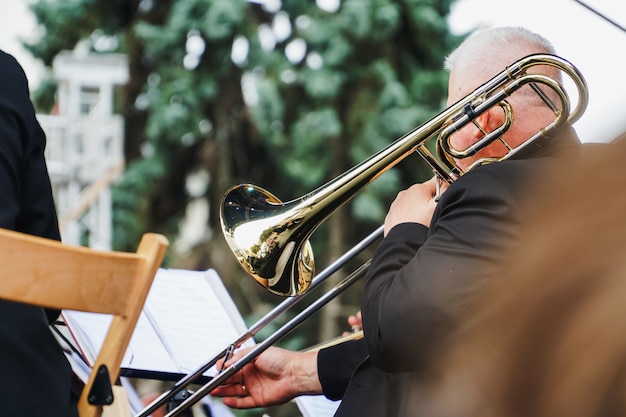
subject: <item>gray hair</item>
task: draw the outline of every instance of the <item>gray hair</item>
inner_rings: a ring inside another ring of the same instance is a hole
[[[445,59],[444,66],[446,70],[450,71],[454,68],[461,62],[465,65],[472,66],[479,66],[484,60],[484,55],[499,54],[510,50],[522,52],[522,50],[535,49],[537,53],[541,52],[553,54],[557,54],[551,42],[542,36],[527,29],[522,27],[497,27],[477,31],[472,34],[462,42],[463,43]]]
[[[556,54],[555,48],[550,41],[540,35],[522,27],[510,26],[512,27],[497,27],[476,31],[468,37],[451,53],[447,57],[444,62],[444,68],[450,72],[454,71],[456,76],[461,79],[468,88],[474,88],[488,80],[517,60],[531,54],[538,53]],[[559,76],[557,70],[545,69],[552,75]]]

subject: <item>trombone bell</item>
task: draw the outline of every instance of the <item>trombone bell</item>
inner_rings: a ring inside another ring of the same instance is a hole
[[[308,239],[300,239],[303,231],[292,233],[303,220],[304,212],[311,211],[304,208],[299,208],[297,203],[284,204],[271,193],[259,187],[247,183],[232,188],[223,196],[221,222],[225,238],[241,265],[258,283],[275,294],[285,296],[295,296],[303,293],[309,288],[314,272],[314,264],[313,253]]]

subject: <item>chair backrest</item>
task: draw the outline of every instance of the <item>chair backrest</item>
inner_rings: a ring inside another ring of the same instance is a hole
[[[102,377],[97,377],[100,369],[105,376],[108,370],[108,386],[114,386],[118,378],[120,366],[155,275],[160,266],[168,246],[168,240],[162,235],[150,233],[144,235],[136,253],[128,253],[112,251],[99,251],[83,247],[67,245],[57,241],[28,235],[0,228],[0,264],[2,268],[0,283],[0,298],[57,309],[65,309],[110,314],[113,318],[101,350],[98,355],[91,374],[79,400],[79,416],[84,417],[101,416],[104,407],[99,404],[93,404],[89,397],[94,385],[102,384]]]

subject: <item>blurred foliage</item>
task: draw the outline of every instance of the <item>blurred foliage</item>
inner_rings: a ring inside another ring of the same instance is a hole
[[[45,72],[37,88],[32,93],[32,100],[34,105],[40,113],[48,114],[54,111],[54,108],[56,103],[55,99],[57,91],[57,83],[50,73]]]
[[[114,191],[114,248],[134,250],[142,232],[157,231],[177,242],[190,202],[204,201],[208,206],[208,218],[192,227],[202,230],[204,239],[187,246],[173,245],[168,258],[170,266],[191,269],[217,269],[249,323],[281,301],[252,283],[235,262],[221,235],[218,216],[222,194],[233,184],[252,181],[287,200],[301,196],[369,157],[444,108],[447,76],[442,69],[443,58],[460,40],[449,32],[446,20],[453,0],[346,0],[338,1],[284,0],[260,1],[224,0],[41,0],[33,2],[32,9],[43,30],[42,38],[26,47],[49,67],[59,51],[87,46],[93,53],[120,52],[128,54],[130,78],[117,105],[125,119],[126,172]],[[338,256],[382,222],[388,206],[399,190],[432,174],[422,162],[410,158],[384,174],[342,209],[341,220],[321,227],[311,238],[319,269]],[[316,329],[322,325],[337,333],[345,327],[345,316],[358,308],[358,292],[346,296],[333,317],[319,313],[287,342],[295,349],[317,342]],[[37,93],[41,108],[49,108],[55,87],[48,80]],[[189,187],[191,179],[206,178],[199,186]],[[340,236],[340,244],[331,244],[331,236]]]

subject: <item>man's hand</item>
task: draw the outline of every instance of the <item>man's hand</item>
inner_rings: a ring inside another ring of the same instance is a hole
[[[344,332],[343,335],[346,336],[352,333],[362,330],[362,319],[361,312],[359,309],[354,315],[350,315],[347,320],[348,323],[352,331],[350,332]]]
[[[321,394],[322,390],[317,373],[317,352],[294,352],[274,347],[270,347],[251,362],[245,366],[213,391],[211,395],[217,397],[224,397],[223,404],[233,408],[250,408],[263,407],[282,404],[300,395],[311,394]],[[226,368],[245,355],[253,348],[245,348],[237,351],[225,365]],[[217,368],[221,369],[222,363],[218,361]]]
[[[436,176],[431,179],[421,184],[416,184],[405,190],[399,192],[396,198],[392,203],[385,219],[384,226],[384,236],[396,225],[409,222],[416,223],[429,227],[437,203],[436,199],[437,195],[437,181],[441,182],[439,192],[442,193],[448,188],[448,184],[444,181],[440,181]]]

